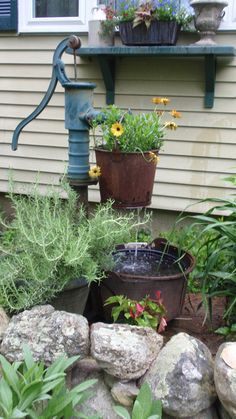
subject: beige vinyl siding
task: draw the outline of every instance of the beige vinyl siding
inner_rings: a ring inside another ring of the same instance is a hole
[[[213,109],[204,109],[204,61],[199,58],[157,58],[131,57],[133,58],[118,58],[116,66],[116,93],[115,100],[117,105],[124,108],[130,108],[135,112],[152,110],[152,96],[168,96],[171,100],[171,106],[182,113],[182,118],[177,120],[179,127],[177,131],[168,133],[157,170],[152,203],[153,208],[181,211],[198,200],[210,197],[224,197],[233,191],[223,178],[234,171],[236,151],[236,58],[223,58],[219,60],[216,81],[215,103]],[[63,90],[59,84],[47,108],[40,114],[38,118],[25,127],[20,136],[18,151],[12,152],[10,145],[13,131],[19,122],[33,111],[45,94],[50,80],[52,68],[51,63],[54,50],[64,36],[11,36],[1,35],[0,40],[0,192],[6,192],[8,188],[9,169],[11,168],[18,188],[23,191],[39,176],[43,189],[52,182],[57,182],[66,169],[67,155],[67,132],[64,127],[64,95]],[[99,109],[105,105],[105,90],[99,67],[95,59],[77,58],[79,80],[94,81],[97,85],[94,94],[94,106]],[[236,41],[233,33],[220,35],[218,39],[221,44],[233,45]],[[72,57],[64,53],[63,59],[66,63],[66,69],[69,76],[73,77]],[[89,197],[93,201],[99,201],[98,187],[90,187]],[[190,211],[203,211],[206,207],[205,203],[194,207],[189,207]],[[95,162],[95,155],[91,151],[91,162]],[[86,44],[86,38],[81,40]]]

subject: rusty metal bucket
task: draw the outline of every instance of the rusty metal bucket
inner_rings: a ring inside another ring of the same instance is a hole
[[[155,300],[155,291],[161,291],[161,296],[167,311],[167,320],[170,320],[180,315],[183,305],[186,292],[187,282],[189,273],[194,269],[195,263],[195,258],[187,252],[180,251],[179,249],[169,244],[163,239],[155,239],[150,248],[138,249],[138,252],[145,252],[151,257],[155,257],[163,265],[168,264],[179,265],[179,273],[169,275],[151,276],[134,275],[130,274],[114,272],[109,272],[107,278],[101,282],[99,290],[102,306],[107,298],[114,295],[123,295],[135,300],[139,300],[148,295]],[[109,305],[103,308],[103,314],[106,321],[111,321],[111,309]],[[123,245],[123,249],[120,248],[114,253],[135,251],[135,249],[126,249]]]
[[[156,163],[150,161],[149,152],[141,153],[129,152],[131,153],[115,152],[109,151],[98,148],[95,151],[97,164],[101,169],[101,175],[99,179],[100,192],[101,196],[101,202],[105,202],[109,199],[115,200],[114,207],[119,208],[127,208],[144,207],[150,205],[151,201],[156,167]],[[153,151],[157,154],[156,150]]]

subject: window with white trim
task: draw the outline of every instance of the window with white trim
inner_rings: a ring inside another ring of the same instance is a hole
[[[228,5],[224,10],[225,14],[220,26],[220,29],[225,30],[236,30],[236,0],[228,0]]]
[[[88,31],[88,21],[91,16],[91,9],[97,5],[97,0],[18,0],[18,31],[21,33],[34,32],[38,33],[51,32],[84,32]]]
[[[0,0],[0,31],[17,31],[21,33],[56,33],[65,32],[69,33],[88,32],[88,21],[91,17],[91,10],[98,4],[109,4],[113,1],[113,5],[117,5],[125,0]],[[220,30],[236,30],[236,0],[228,0],[228,6],[224,9],[225,15],[220,26]],[[184,6],[189,6],[190,0],[180,0]]]

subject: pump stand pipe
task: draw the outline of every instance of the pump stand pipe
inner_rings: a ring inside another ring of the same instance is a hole
[[[14,132],[12,140],[12,149],[17,150],[19,136],[23,128],[40,114],[45,108],[49,102],[55,90],[58,80],[65,91],[65,128],[67,128],[69,134],[68,139],[69,143],[68,152],[68,164],[67,177],[71,185],[78,193],[81,185],[82,200],[86,203],[87,189],[88,185],[98,183],[89,177],[88,173],[89,169],[89,132],[91,120],[102,114],[95,110],[92,105],[93,94],[96,84],[89,82],[78,82],[72,81],[67,77],[64,64],[61,59],[62,55],[68,47],[72,48],[74,51],[81,47],[81,41],[77,36],[73,35],[59,43],[54,53],[53,60],[53,67],[51,80],[46,93],[44,97],[37,107],[29,116],[19,123]]]

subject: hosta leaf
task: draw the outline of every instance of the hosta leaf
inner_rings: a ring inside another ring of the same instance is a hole
[[[215,329],[215,333],[220,334],[226,336],[230,333],[230,328],[228,327],[222,327],[218,328],[216,331]]]
[[[22,410],[24,410],[29,407],[30,407],[33,401],[35,401],[40,394],[43,382],[37,382],[35,383],[34,383],[26,389],[23,396],[22,396],[19,404],[19,408]]]
[[[58,358],[57,358],[52,365],[48,367],[45,376],[45,378],[49,378],[52,374],[53,375],[57,373],[61,373],[63,371],[64,371],[71,365],[79,359],[79,356],[75,356],[68,359],[63,356]]]
[[[113,408],[117,415],[121,417],[123,419],[131,419],[130,415],[126,409],[124,407],[120,406],[114,406]]]
[[[139,402],[142,408],[144,418],[148,417],[151,412],[152,402],[152,395],[151,390],[148,384],[146,383],[144,383],[141,387],[137,397],[136,400],[137,401]]]
[[[159,419],[159,418],[161,419],[162,417],[162,404],[161,400],[154,400],[152,403],[151,415],[157,415],[157,418]]]
[[[48,393],[52,390],[59,384],[64,381],[64,377],[62,377],[47,383],[42,386],[41,393],[44,394]]]
[[[24,362],[25,362],[27,369],[29,369],[35,367],[36,364],[35,363],[33,359],[33,358],[32,354],[28,345],[23,345]]]
[[[13,366],[1,355],[0,356],[0,361],[5,378],[8,383],[19,397],[19,380],[16,372]]]
[[[142,405],[141,404],[138,399],[136,399],[133,406],[132,415],[132,419],[145,419],[144,413],[144,409]]]
[[[0,381],[0,397],[1,403],[9,414],[11,412],[13,403],[12,393],[11,389],[3,377]]]
[[[97,379],[90,379],[92,380],[87,380],[85,381],[73,388],[73,392],[74,392],[78,393],[86,390],[91,387],[96,383],[97,383]]]
[[[68,392],[66,393],[65,393],[59,397],[55,397],[50,400],[44,414],[45,419],[48,418],[50,419],[55,416],[61,414],[66,407],[72,403],[75,396],[72,392]]]
[[[21,410],[20,410],[17,408],[16,408],[12,411],[11,415],[11,419],[18,419],[27,417],[27,412],[25,412]]]

